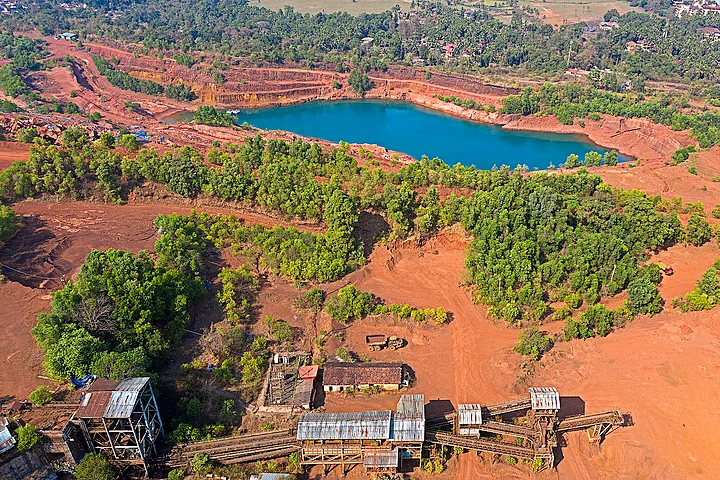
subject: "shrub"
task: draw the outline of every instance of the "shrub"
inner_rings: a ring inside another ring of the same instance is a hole
[[[171,470],[168,474],[168,480],[183,480],[185,477],[185,473],[183,469],[176,468],[176,469]]]
[[[194,397],[187,400],[185,408],[186,416],[190,419],[194,419],[200,416],[201,412],[201,401],[197,398]]]
[[[26,425],[19,427],[15,430],[16,445],[19,452],[24,452],[29,450],[41,440],[42,436],[36,429],[36,427],[30,424],[26,424]]]
[[[518,342],[513,349],[518,353],[529,357],[534,360],[539,360],[545,352],[549,351],[553,347],[553,342],[551,338],[543,332],[539,331],[537,327],[531,327],[520,333]]]
[[[107,459],[107,458],[100,454],[94,453],[86,453],[76,468],[75,477],[78,480],[111,480],[117,478],[116,472]]]
[[[194,473],[199,476],[204,476],[210,473],[212,469],[212,463],[208,455],[199,453],[194,455],[190,462],[190,465]]]
[[[30,400],[33,404],[37,406],[41,406],[51,402],[53,400],[53,396],[48,387],[44,386],[38,386],[29,396]]]
[[[17,229],[21,226],[22,222],[11,208],[6,206],[0,205],[0,242],[7,242]]]
[[[126,150],[131,153],[136,152],[139,148],[139,144],[137,139],[134,135],[130,134],[124,134],[119,137],[117,142],[118,146],[122,147]]]
[[[17,141],[25,143],[33,143],[34,139],[39,137],[39,134],[36,128],[22,128],[18,130],[16,136]]]
[[[271,316],[266,316],[264,320],[269,327],[272,335],[278,343],[292,343],[294,340],[294,333],[292,327],[286,322],[282,320],[278,320]]]
[[[718,219],[720,219],[720,204],[716,204],[711,213],[712,217]]]

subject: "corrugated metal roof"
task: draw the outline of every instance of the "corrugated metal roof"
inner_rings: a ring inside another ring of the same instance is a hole
[[[482,406],[479,404],[458,404],[458,425],[473,425],[482,424]]]
[[[293,405],[300,406],[304,406],[311,407],[311,403],[313,398],[314,386],[314,379],[300,379],[296,385],[293,397]]]
[[[377,411],[369,411],[345,413],[306,413],[301,415],[297,429],[297,440],[357,440],[361,439],[386,440],[390,438],[392,412],[388,410],[381,410]]]
[[[391,431],[390,440],[396,442],[423,442],[425,434],[425,420],[416,418],[405,418],[401,415],[396,414],[393,419]]]
[[[388,451],[365,451],[363,458],[363,464],[365,468],[396,468],[398,465],[398,449],[395,448]]]
[[[560,397],[556,388],[552,387],[533,387],[529,389],[531,400],[531,407],[535,410],[560,410]]]
[[[131,415],[139,395],[139,391],[134,390],[130,391],[119,391],[117,390],[112,392],[104,414],[104,418],[129,418]]]
[[[2,420],[4,420],[0,426],[0,453],[4,452],[11,449],[16,443],[15,439],[12,435],[7,427],[8,423],[6,418],[2,417]]]
[[[149,382],[150,378],[148,377],[137,377],[135,378],[131,378],[125,379],[113,390],[118,391],[125,391],[140,392],[145,386]]]
[[[402,395],[397,406],[397,412],[393,416],[391,435],[391,440],[398,442],[423,442],[425,434],[425,419],[424,394],[413,394],[411,395]]]
[[[115,390],[120,383],[119,381],[106,379],[97,379],[87,388],[86,392],[103,391],[111,391]]]
[[[81,418],[101,418],[104,414],[111,396],[112,392],[108,391],[97,391],[93,392],[89,392],[85,393],[82,403],[76,412],[76,417]]]
[[[412,416],[415,418],[425,418],[424,398],[424,394],[406,394],[401,396],[397,406],[397,413],[403,415]]]

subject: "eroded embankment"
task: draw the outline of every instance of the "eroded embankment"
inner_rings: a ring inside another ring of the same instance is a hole
[[[60,101],[69,101],[71,91],[76,94],[72,100],[89,111],[98,109],[106,118],[132,125],[141,125],[149,130],[162,129],[162,120],[185,109],[192,110],[201,104],[212,104],[224,109],[271,107],[321,100],[358,99],[358,95],[348,86],[347,74],[334,72],[331,65],[319,65],[313,70],[292,67],[258,68],[242,60],[220,71],[211,65],[216,58],[209,54],[196,55],[198,63],[188,68],[169,58],[161,58],[130,51],[132,47],[88,42],[82,50],[67,42],[46,38],[48,47],[55,58],[64,58],[67,53],[78,59],[73,65],[78,72],[57,68],[41,74],[49,76],[47,95]],[[477,77],[431,71],[429,75],[423,69],[393,65],[385,72],[372,72],[371,79],[376,86],[366,94],[366,98],[403,100],[462,118],[520,130],[581,134],[602,147],[613,148],[624,154],[641,159],[667,159],[676,149],[695,143],[689,135],[643,119],[627,119],[605,116],[599,121],[584,120],[584,125],[562,125],[553,117],[506,115],[465,108],[439,100],[438,95],[471,99],[484,105],[501,106],[504,97],[518,92],[515,88],[487,84]],[[89,54],[97,54],[118,60],[117,67],[138,78],[151,79],[164,84],[183,82],[193,88],[200,98],[192,103],[179,102],[160,96],[152,96],[119,89],[111,85],[94,66]],[[227,81],[217,84],[213,78],[214,72],[221,72]],[[129,102],[140,102],[142,109],[130,110],[125,106]]]
[[[553,117],[525,117],[465,108],[440,100],[437,96],[456,96],[499,108],[505,96],[516,93],[518,89],[488,84],[475,77],[435,72],[427,76],[421,69],[401,66],[392,66],[385,72],[373,72],[371,78],[375,88],[366,93],[366,98],[406,101],[469,120],[500,125],[509,129],[586,135],[592,142],[607,148],[613,148],[626,155],[643,159],[666,158],[679,148],[696,143],[688,134],[674,131],[645,119],[628,119],[621,122],[619,118],[607,116],[598,121],[585,120],[583,125],[562,125]],[[118,59],[120,68],[139,78],[150,79],[164,84],[182,82],[191,86],[198,95],[202,103],[228,109],[274,107],[320,100],[334,100],[357,99],[358,95],[348,86],[348,75],[327,70],[311,70],[299,68],[259,68],[242,65],[230,66],[221,72],[227,81],[220,84],[214,82],[210,69],[203,62],[189,68],[169,59],[134,55],[119,49],[99,44],[87,44],[92,53]]]

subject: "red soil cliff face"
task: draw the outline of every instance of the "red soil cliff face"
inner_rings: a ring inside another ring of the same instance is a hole
[[[593,142],[607,148],[613,148],[624,154],[643,159],[666,158],[679,148],[696,143],[688,134],[674,131],[645,119],[627,119],[622,122],[616,117],[606,116],[600,121],[585,120],[585,126],[560,124],[554,117],[523,117],[465,108],[439,100],[437,96],[454,96],[464,99],[472,99],[484,105],[494,105],[499,109],[505,96],[517,93],[517,89],[487,84],[475,77],[433,72],[428,79],[424,72],[410,67],[392,66],[385,72],[373,72],[370,77],[375,86],[366,94],[366,98],[407,101],[470,120],[501,125],[509,129],[578,134],[585,135]],[[136,56],[122,50],[98,44],[88,44],[90,51],[108,58],[112,57],[119,60],[118,67],[136,77],[153,80],[164,84],[182,82],[191,86],[204,104],[212,104],[225,109],[271,107],[320,100],[337,100],[359,98],[348,85],[348,75],[330,71],[295,68],[263,68],[231,66],[221,72],[227,81],[218,85],[205,70],[208,64],[199,63],[190,68],[177,64],[174,60],[143,56]],[[341,88],[334,88],[335,81],[341,84]]]

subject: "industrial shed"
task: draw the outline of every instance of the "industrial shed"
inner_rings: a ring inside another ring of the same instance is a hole
[[[480,435],[480,427],[483,423],[482,414],[482,406],[479,404],[458,404],[458,431],[460,435]]]
[[[420,459],[425,433],[425,420],[424,395],[401,395],[396,412],[384,410],[343,413],[306,413],[301,415],[297,429],[297,440],[302,443],[301,465],[323,465],[325,472],[335,466],[340,466],[343,472],[355,465],[364,465],[369,472],[380,473],[395,472],[401,465],[403,459]]]
[[[560,397],[556,388],[552,387],[533,387],[529,389],[531,400],[531,408],[534,410],[552,410],[556,411],[560,410]]]
[[[323,387],[326,392],[341,391],[349,389],[361,389],[373,387],[378,387],[384,390],[397,390],[401,387],[403,380],[403,363],[366,363],[332,362],[326,364],[323,374]]]
[[[156,443],[163,434],[163,427],[149,377],[128,378],[120,382],[109,380],[96,380],[83,395],[80,406],[75,413],[72,420],[78,423],[91,450],[108,456],[113,461],[133,465],[142,465],[147,473],[147,457],[157,454]]]

